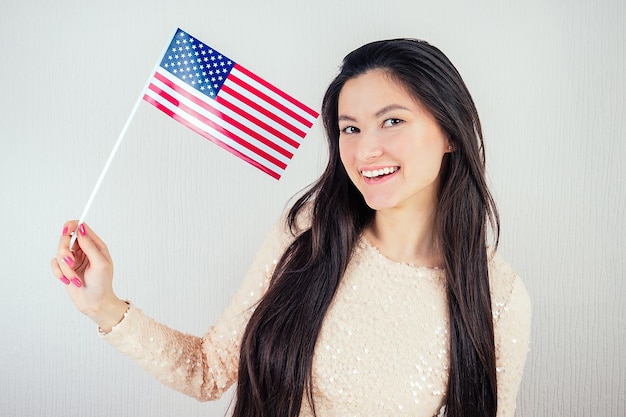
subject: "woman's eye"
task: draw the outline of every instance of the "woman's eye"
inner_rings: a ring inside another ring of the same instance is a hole
[[[360,132],[359,131],[359,129],[353,126],[349,126],[342,128],[340,131],[340,133],[351,134]]]
[[[390,127],[394,126],[403,122],[401,119],[393,118],[389,118],[384,121],[383,124],[384,127]]]

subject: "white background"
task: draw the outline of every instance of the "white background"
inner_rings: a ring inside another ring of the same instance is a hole
[[[532,296],[534,308],[532,344],[518,401],[518,416],[624,416],[626,383],[625,236],[625,135],[626,10],[624,1],[527,1],[515,6],[499,1],[452,2],[350,0],[214,2],[204,0],[80,2],[20,0],[0,4],[0,216],[2,275],[0,282],[0,416],[223,416],[227,402],[199,403],[159,384],[98,338],[94,325],[74,309],[61,284],[48,269],[64,220],[79,217],[101,169],[160,52],[178,25],[316,109],[344,54],[366,42],[389,37],[419,37],[439,46],[457,66],[474,96],[484,125],[489,177],[502,214],[502,254],[522,276]],[[86,221],[107,241],[116,262],[115,290],[161,322],[187,332],[202,334],[219,314],[238,285],[259,243],[291,197],[320,174],[326,150],[319,120],[278,183],[143,102]]]

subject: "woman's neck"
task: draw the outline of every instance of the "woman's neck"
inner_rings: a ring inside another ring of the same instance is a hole
[[[395,261],[430,267],[442,267],[442,261],[440,252],[437,248],[434,232],[434,210],[425,210],[421,212],[410,212],[398,210],[377,211],[374,220],[364,233],[364,237],[376,247],[383,255]]]

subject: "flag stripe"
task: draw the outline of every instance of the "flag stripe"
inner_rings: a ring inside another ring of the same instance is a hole
[[[312,121],[315,121],[319,115],[319,114],[307,106],[273,86],[273,85],[262,79],[255,74],[251,72],[244,67],[236,63],[235,68],[248,76],[253,79],[258,83],[264,86],[284,99],[296,106],[300,109],[308,114],[312,117]]]
[[[302,139],[291,132],[283,132],[284,128],[261,114],[250,108],[243,103],[239,103],[235,97],[228,95],[228,93],[222,90],[221,95],[217,97],[215,101],[226,108],[265,131],[272,136],[273,136],[296,149],[300,146],[299,140]]]
[[[237,156],[252,165],[269,175],[278,180],[281,176],[280,174],[273,171],[264,165],[231,147],[225,143],[213,137],[207,132],[197,127],[183,118],[176,112],[168,108],[148,95],[144,95],[144,100],[152,105],[167,115],[190,129],[231,153]]]
[[[182,111],[189,115],[200,123],[200,128],[214,132],[214,136],[221,137],[227,142],[230,140],[253,152],[266,160],[282,169],[286,168],[286,163],[278,160],[278,159],[248,142],[227,129],[223,126],[215,122],[187,105],[153,84],[150,84],[149,89],[153,91],[158,95]],[[161,103],[165,104],[164,100],[157,100]],[[151,95],[151,97],[156,98]]]
[[[260,104],[253,99],[248,97],[241,91],[237,91],[237,86],[231,86],[228,81],[223,86],[216,100],[221,103],[226,99],[222,95],[226,93],[248,108],[256,112],[257,117],[261,115],[266,118],[286,129],[300,138],[304,137],[305,133],[293,126],[284,119]]]
[[[267,93],[272,91],[262,92],[262,86],[250,79],[246,80],[241,73],[237,73],[238,66],[236,64],[229,76],[229,81],[239,85],[245,90],[249,91],[257,97],[274,108],[282,112],[292,119],[298,122],[304,126],[304,128],[310,128],[313,123],[309,121],[304,117]]]
[[[190,88],[184,88],[187,86],[177,84],[168,77],[169,73],[161,73],[158,69],[154,77],[158,84],[162,88],[168,88],[183,96],[201,108],[221,119],[227,124],[232,126],[238,130],[238,134],[245,136],[247,135],[289,159],[293,156],[293,152],[278,145],[279,144],[266,138],[267,132],[260,133],[253,128],[257,126],[252,123],[245,124],[237,120],[229,115],[230,111],[212,100],[208,102],[202,98],[197,96],[197,92]]]
[[[234,98],[253,112],[257,112],[257,117],[265,117],[266,122],[270,123],[275,123],[276,127],[291,137],[302,138],[307,134],[303,133],[311,127],[292,117],[282,109],[274,106],[274,103],[267,101],[263,94],[239,79],[232,73],[222,87],[222,92],[218,97],[227,92]],[[239,95],[236,97],[231,94],[234,90],[248,101],[242,101]],[[249,103],[255,103],[256,107],[249,106]],[[264,111],[258,111],[259,106]],[[226,86],[226,91],[223,90]]]
[[[252,109],[242,109],[235,105],[236,99],[226,94],[222,93],[223,100],[214,100],[208,99],[200,92],[184,83],[180,83],[178,79],[167,71],[157,67],[157,74],[165,78],[175,85],[192,94],[200,100],[205,102],[209,106],[215,107],[217,111],[227,114],[257,132],[264,137],[274,137],[280,139],[284,142],[283,147],[286,143],[295,151],[300,145],[299,141],[301,138],[288,131],[259,113],[258,116],[263,118],[268,122],[266,123],[250,113],[257,113]],[[284,130],[279,132],[278,128]],[[240,107],[247,107],[242,104]]]

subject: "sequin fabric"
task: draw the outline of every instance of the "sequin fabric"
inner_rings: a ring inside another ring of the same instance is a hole
[[[317,342],[313,363],[313,392],[317,416],[442,416],[449,368],[449,337],[444,283],[445,271],[414,266],[391,261],[365,240],[360,240],[327,314]],[[109,334],[101,336],[164,384],[202,401],[218,398],[236,381],[240,340],[254,305],[267,288],[271,274],[279,257],[293,237],[278,225],[269,235],[249,270],[242,286],[220,318],[202,338],[181,333],[154,321],[132,304],[124,319]],[[498,417],[514,416],[516,397],[528,349],[531,309],[528,295],[522,282],[505,262],[494,256],[489,265],[496,347],[498,387]],[[304,399],[301,413],[303,417],[313,416],[308,404]]]

